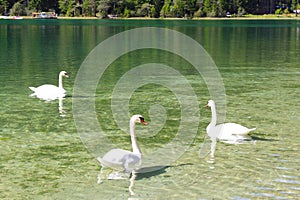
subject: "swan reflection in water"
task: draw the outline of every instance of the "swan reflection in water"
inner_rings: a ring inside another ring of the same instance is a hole
[[[65,98],[63,97],[59,97],[58,100],[58,111],[60,116],[62,117],[66,117],[66,113],[67,113],[65,109],[64,110],[63,101]],[[55,100],[48,100],[46,101],[44,102],[46,103],[48,103],[55,102],[56,104]],[[41,99],[39,100],[43,100],[45,99]]]
[[[117,172],[113,173],[108,176],[108,180],[112,181],[119,180],[128,180],[129,178],[129,184],[128,189],[130,196],[136,195],[135,194],[134,190],[133,192],[134,185],[136,180],[140,180],[145,178],[149,178],[153,176],[156,176],[160,174],[166,173],[166,169],[172,166],[153,166],[151,167],[146,167],[134,170],[129,174],[130,173],[125,174],[125,172]],[[103,176],[104,171],[101,171],[101,169],[98,176],[98,184],[103,183],[103,181],[101,180],[101,176]],[[101,181],[99,182],[100,179]]]
[[[66,112],[63,107],[63,102],[64,98],[61,97],[57,100],[59,100],[58,109],[59,113],[61,117],[65,117],[66,116]]]

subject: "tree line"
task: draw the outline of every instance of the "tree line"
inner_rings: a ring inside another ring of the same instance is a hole
[[[180,18],[184,17],[188,18],[201,17],[222,17],[230,15],[233,16],[241,16],[247,14],[275,14],[290,13],[294,10],[300,10],[300,0],[50,0],[0,0],[0,15],[15,15],[22,16],[31,15],[32,12],[55,12],[60,16],[75,17],[79,16],[83,17],[96,16],[101,18],[114,17],[114,16],[126,18],[135,17],[163,18],[170,17],[176,17]]]

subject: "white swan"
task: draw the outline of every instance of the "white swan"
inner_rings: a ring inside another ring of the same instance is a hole
[[[207,105],[204,107],[209,107],[211,108],[212,116],[210,124],[208,125],[206,129],[207,133],[210,137],[214,137],[220,139],[218,140],[233,141],[237,141],[247,139],[246,134],[256,129],[257,128],[254,128],[250,129],[239,124],[233,123],[225,123],[217,125],[216,126],[217,119],[215,102],[213,100],[209,100]]]
[[[98,157],[97,160],[101,163],[102,167],[98,178],[98,183],[101,183],[101,178],[102,170],[104,167],[108,167],[113,169],[113,170],[126,172],[127,173],[131,173],[141,165],[141,162],[142,154],[138,145],[137,142],[135,134],[135,125],[136,123],[140,123],[144,125],[147,125],[142,115],[133,115],[130,119],[130,133],[132,145],[132,152],[130,151],[125,150],[121,149],[113,149],[106,153],[102,158]],[[118,174],[111,174],[110,176],[113,176]],[[111,180],[115,178],[111,177]]]
[[[255,130],[256,128],[249,129],[239,124],[233,123],[225,123],[217,125],[216,126],[217,119],[215,102],[213,100],[209,100],[207,105],[204,107],[210,107],[211,109],[212,115],[210,124],[207,126],[206,131],[212,142],[211,145],[211,156],[213,159],[216,146],[217,139],[218,139],[226,143],[236,144],[246,139],[248,139],[246,136],[249,132]]]
[[[45,84],[38,87],[29,87],[34,93],[29,96],[33,97],[35,96],[38,98],[44,100],[49,101],[64,97],[66,92],[63,87],[62,78],[63,77],[69,78],[69,76],[67,72],[65,71],[61,71],[59,74],[58,87],[54,85],[49,84]]]

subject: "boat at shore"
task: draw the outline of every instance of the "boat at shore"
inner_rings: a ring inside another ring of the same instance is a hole
[[[35,19],[57,19],[58,16],[57,15],[55,12],[36,12],[32,13],[32,18]]]

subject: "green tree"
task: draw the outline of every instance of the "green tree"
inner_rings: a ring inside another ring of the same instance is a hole
[[[203,8],[204,16],[208,16],[208,12],[209,14],[212,10],[211,1],[209,0],[204,0]]]
[[[70,17],[77,16],[81,16],[83,13],[83,1],[81,0],[59,0],[59,7],[60,13],[66,16]]]
[[[7,0],[0,0],[0,14],[3,15],[7,14],[9,9],[9,1]]]
[[[217,1],[216,2],[216,17],[222,17],[226,16],[226,11],[225,7],[226,3],[225,0],[219,0]]]
[[[184,12],[185,17],[187,17],[192,18],[194,14],[198,8],[196,7],[197,3],[196,5],[196,0],[185,0],[184,2],[183,0]]]
[[[176,17],[183,17],[184,15],[184,4],[182,0],[175,0],[173,1],[174,5],[172,11],[172,15]]]
[[[154,5],[152,5],[148,3],[144,3],[139,10],[139,15],[149,17],[151,17],[151,10],[153,6]]]
[[[171,15],[171,8],[170,10],[171,4],[171,0],[165,0],[161,10],[160,15],[162,17],[170,17]]]
[[[28,3],[28,7],[30,10],[39,11],[52,11],[59,12],[59,4],[57,0],[52,1],[44,0],[29,0],[27,1]]]
[[[100,0],[99,2],[98,9],[100,16],[100,17],[105,18],[108,16],[109,12],[109,11],[111,8],[110,0]]]
[[[126,7],[124,11],[124,13],[123,17],[128,18],[131,16],[131,11]]]
[[[14,4],[11,10],[11,15],[19,16],[23,16],[26,15],[26,10],[24,5],[19,2],[18,2]]]
[[[74,17],[75,15],[76,2],[72,0],[71,0],[70,1],[69,0],[67,5],[66,16],[68,17]]]
[[[296,10],[296,14],[295,12],[296,16],[298,15],[297,10],[299,10],[300,8],[299,0],[292,0],[292,4],[291,8],[292,10]]]
[[[257,12],[257,8],[258,4],[257,0],[245,0],[244,2],[243,0],[243,4],[242,2],[244,9],[245,7],[245,12],[248,13],[249,13],[253,14]]]
[[[131,16],[172,17],[192,17],[196,16],[199,17],[206,16],[219,17],[224,16],[228,11],[232,14],[242,15],[246,13],[253,14],[260,14],[275,13],[275,9],[280,9],[276,11],[278,12],[282,10],[287,13],[293,10],[299,9],[299,0],[0,0],[0,14],[7,14],[13,7],[15,3],[18,7],[14,7],[13,11],[18,10],[20,6],[24,6],[25,10],[42,11],[54,11],[60,15],[73,16],[96,16],[96,14],[99,10],[99,15],[105,17],[109,14],[116,14],[119,16]]]
[[[162,5],[163,5],[161,0],[152,0],[151,2],[153,3],[151,4],[155,6],[152,8],[152,12],[151,12],[153,16],[154,17],[158,18],[160,15],[160,11],[162,7]]]
[[[82,6],[83,10],[82,12],[84,16],[96,16],[97,10],[96,11],[97,5],[96,0],[84,0],[84,1]]]
[[[73,3],[75,6],[75,1],[69,0],[59,0],[59,5],[60,13],[67,16],[70,16],[71,10],[73,6],[72,7]]]

